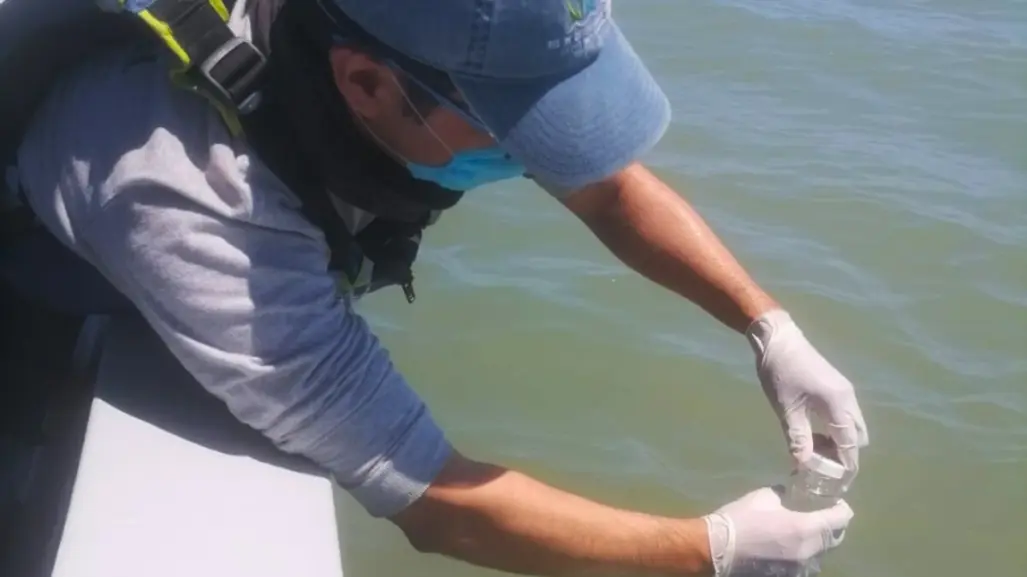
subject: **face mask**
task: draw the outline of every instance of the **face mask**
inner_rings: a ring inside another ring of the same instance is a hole
[[[463,151],[453,154],[451,161],[444,166],[430,166],[408,162],[406,166],[414,178],[435,183],[444,188],[457,191],[466,191],[488,184],[522,176],[525,172],[525,167],[513,159],[497,146],[487,148]]]
[[[430,126],[425,118],[416,112],[417,108],[410,100],[394,76],[393,78],[410,107],[417,113],[422,123],[442,146],[450,153],[451,159],[447,164],[440,166],[431,166],[406,161],[406,167],[415,179],[432,182],[446,189],[462,192],[492,183],[523,176],[526,171],[525,167],[507,154],[498,146],[454,152]],[[384,145],[384,141],[377,139]]]

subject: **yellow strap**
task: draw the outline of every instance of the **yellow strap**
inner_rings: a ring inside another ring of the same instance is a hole
[[[223,20],[227,22],[230,16],[229,12],[222,0],[208,0],[212,7],[216,10]]]
[[[161,39],[181,61],[183,70],[191,65],[191,59],[175,38],[169,26],[164,22],[158,19],[147,10],[143,10],[137,14],[150,28],[156,32]],[[212,3],[217,0],[212,0]]]
[[[177,86],[191,91],[204,97],[216,108],[232,135],[237,137],[243,135],[243,128],[234,110],[224,104],[216,97],[197,85],[188,78],[186,72],[192,64],[191,59],[174,36],[172,29],[168,24],[158,18],[148,10],[141,10],[138,15],[158,36],[180,61],[181,65],[171,70],[170,74],[172,82]],[[230,16],[229,11],[222,0],[207,0],[223,21],[227,22]],[[119,0],[123,7],[126,0]]]
[[[173,32],[168,24],[155,16],[148,10],[141,10],[138,15],[161,39],[178,58],[182,62],[183,68],[188,68],[191,64],[191,59],[174,36]],[[222,0],[208,0],[208,2],[223,21],[227,22],[230,16],[229,12]],[[126,0],[119,0],[123,6]]]

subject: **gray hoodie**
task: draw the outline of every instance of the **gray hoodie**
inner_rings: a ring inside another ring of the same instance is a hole
[[[47,228],[75,252],[94,265],[131,300],[186,369],[210,392],[223,400],[237,418],[262,432],[285,451],[305,455],[325,468],[375,516],[391,516],[418,498],[442,467],[452,449],[422,401],[393,366],[386,351],[326,271],[329,253],[322,232],[302,217],[297,198],[238,140],[232,137],[207,101],[169,84],[168,63],[122,50],[93,59],[62,79],[39,108],[18,151],[18,174],[30,204]],[[267,15],[237,4],[230,25],[246,38],[267,21]]]

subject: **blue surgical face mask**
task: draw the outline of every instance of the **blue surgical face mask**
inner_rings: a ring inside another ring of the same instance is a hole
[[[524,176],[525,167],[513,159],[498,146],[488,148],[467,150],[454,153],[450,162],[442,166],[431,166],[409,162],[406,165],[414,178],[435,183],[444,188],[457,191],[465,191],[499,181]]]
[[[414,178],[435,183],[444,188],[457,191],[465,191],[496,182],[523,176],[526,171],[525,167],[502,150],[499,146],[455,152],[433,131],[425,118],[421,117],[423,124],[451,155],[451,159],[447,164],[440,166],[430,166],[407,161],[406,166]],[[401,72],[435,97],[438,102],[459,115],[472,126],[484,132],[488,132],[488,128],[472,113],[455,103],[449,98],[439,94],[430,87],[393,64],[394,70]],[[418,111],[400,85],[403,96],[414,111]]]

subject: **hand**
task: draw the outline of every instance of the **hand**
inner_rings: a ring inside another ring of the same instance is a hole
[[[807,460],[813,453],[813,431],[814,425],[833,440],[840,460],[847,470],[849,483],[858,472],[858,450],[869,443],[868,431],[851,383],[830,364],[810,343],[785,311],[777,309],[766,313],[754,321],[747,330],[746,334],[757,356],[757,373],[763,389],[781,422],[796,464]]]
[[[831,508],[808,513],[800,513],[786,509],[781,502],[781,489],[766,487],[750,493],[704,517],[709,532],[710,550],[717,577],[789,577],[800,574],[802,568],[827,551],[841,544],[846,529],[853,516],[851,508],[842,500]]]

